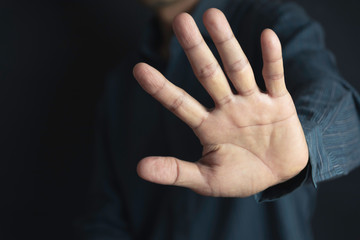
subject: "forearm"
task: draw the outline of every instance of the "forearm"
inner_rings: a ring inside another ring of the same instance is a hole
[[[323,82],[317,84],[317,88],[322,87],[323,90],[316,95],[304,91],[302,96],[296,100],[298,114],[304,130],[309,147],[310,159],[312,170],[312,178],[315,185],[319,182],[331,179],[346,174],[360,164],[358,157],[360,153],[359,145],[360,141],[360,132],[358,104],[358,97],[356,93],[339,82],[335,81]]]
[[[288,89],[293,98],[300,121],[305,134],[309,152],[309,162],[307,167],[296,177],[282,184],[277,185],[266,190],[256,196],[258,201],[272,200],[291,192],[306,182],[312,182],[315,186],[320,182],[344,175],[360,164],[358,157],[360,150],[359,146],[360,140],[359,97],[355,90],[341,77],[337,70],[334,57],[325,47],[324,35],[320,25],[308,17],[304,11],[294,4],[283,4],[269,3],[258,8],[263,9],[255,13],[262,16],[261,21],[256,23],[258,27],[258,32],[267,27],[274,29],[282,42],[285,77]],[[252,19],[260,19],[259,15]],[[261,61],[255,57],[254,61]]]
[[[284,68],[289,90],[294,100],[299,118],[305,133],[309,149],[310,159],[309,159],[312,171],[312,179],[315,185],[319,182],[340,176],[345,174],[360,164],[358,157],[360,150],[358,146],[360,142],[359,97],[355,90],[343,79],[338,72],[334,57],[325,47],[324,35],[320,26],[300,11],[298,15],[293,14],[292,18],[281,17],[274,27],[281,30],[285,21],[295,22],[293,30],[283,34],[279,33],[280,37],[284,43]]]

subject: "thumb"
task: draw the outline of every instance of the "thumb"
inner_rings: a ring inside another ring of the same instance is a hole
[[[205,178],[200,169],[202,166],[196,163],[189,162],[185,161],[172,157],[148,157],[143,159],[138,163],[137,168],[137,172],[139,176],[145,180],[155,183],[159,184],[180,186],[189,188],[204,195],[208,195],[209,190],[209,186]]]

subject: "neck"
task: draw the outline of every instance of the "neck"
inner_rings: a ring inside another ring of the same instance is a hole
[[[191,12],[196,5],[200,0],[161,0],[163,1],[158,1],[149,7],[154,9],[158,17],[161,30],[162,34],[162,42],[161,53],[164,57],[168,57],[168,49],[171,38],[173,34],[172,29],[172,24],[173,20],[176,16],[182,12]]]
[[[158,16],[164,30],[171,32],[173,19],[179,14],[182,12],[191,12],[196,5],[199,1],[200,0],[166,0],[168,1],[159,2],[156,7],[156,12]]]

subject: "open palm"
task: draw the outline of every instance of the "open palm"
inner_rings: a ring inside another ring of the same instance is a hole
[[[292,99],[285,86],[282,60],[281,45],[275,33],[267,28],[261,35],[262,52],[264,65],[263,70],[263,75],[267,89],[267,93],[262,93],[257,86],[252,69],[238,42],[235,38],[227,21],[222,12],[216,9],[210,9],[204,13],[204,23],[212,38],[222,59],[226,74],[222,70],[220,66],[204,41],[194,21],[190,15],[184,13],[175,18],[173,25],[175,33],[187,56],[198,79],[215,102],[215,108],[211,110],[207,109],[183,90],[174,85],[155,69],[144,63],[137,64],[134,69],[134,76],[145,91],[150,94],[191,127],[203,145],[203,157],[195,163],[183,161],[172,157],[147,157],[138,163],[138,174],[143,178],[152,182],[187,187],[203,195],[220,196],[244,197],[252,195],[272,186],[285,181],[295,176],[306,166],[308,159],[308,149],[302,128]],[[233,93],[226,78],[228,77],[238,93]]]

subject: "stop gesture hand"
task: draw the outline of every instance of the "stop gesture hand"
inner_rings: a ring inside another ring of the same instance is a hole
[[[297,175],[306,165],[308,161],[308,149],[302,128],[292,99],[285,86],[281,48],[281,44],[275,33],[268,29],[264,30],[261,36],[262,55],[264,64],[262,73],[265,81],[267,92],[261,92],[256,83],[252,69],[247,59],[222,12],[216,9],[210,9],[205,12],[203,21],[215,44],[223,62],[225,74],[203,39],[192,17],[184,12],[175,18],[173,25],[174,31],[190,62],[194,73],[203,86],[211,96],[215,104],[215,109],[208,110],[183,90],[172,84],[159,71],[144,63],[137,64],[134,69],[134,75],[141,87],[191,127],[203,146],[202,158],[194,163],[185,161],[172,157],[149,157],[142,159],[138,165],[138,175],[146,180],[156,183],[187,187],[203,195],[231,197],[244,197],[252,195],[272,186],[285,181]],[[233,93],[227,81],[227,76],[238,92]]]

